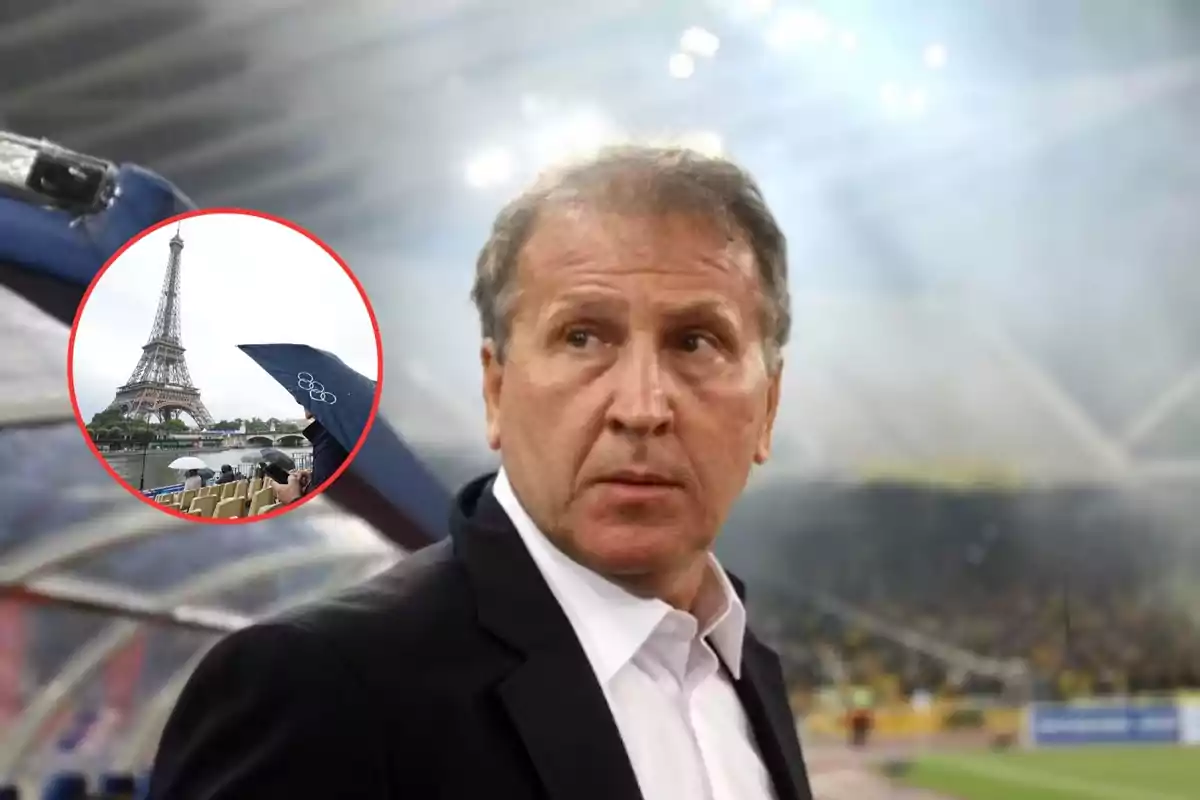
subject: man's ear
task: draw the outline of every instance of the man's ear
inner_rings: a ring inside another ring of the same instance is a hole
[[[771,453],[772,437],[780,399],[782,375],[784,365],[781,357],[774,372],[770,377],[767,393],[767,406],[765,419],[759,437],[754,456],[755,463],[762,465],[769,459]]]
[[[503,366],[500,352],[494,339],[488,338],[483,341],[480,351],[482,374],[482,391],[486,410],[487,438],[489,447],[494,451],[499,449],[501,438],[500,409],[500,397],[503,380]]]

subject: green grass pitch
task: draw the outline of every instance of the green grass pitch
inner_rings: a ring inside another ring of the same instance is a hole
[[[1200,747],[1105,747],[1065,748],[997,753],[926,756],[918,760],[902,782],[912,786],[933,790],[959,800],[1200,800]]]

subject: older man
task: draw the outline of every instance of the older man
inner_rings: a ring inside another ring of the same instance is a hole
[[[777,658],[747,630],[740,591],[711,554],[720,527],[755,463],[768,457],[790,317],[784,239],[751,178],[727,161],[673,149],[619,148],[545,178],[502,210],[479,259],[473,295],[483,324],[482,364],[489,442],[501,454],[502,470],[465,486],[458,498],[450,542],[425,549],[361,590],[233,635],[215,648],[198,669],[164,732],[152,789],[157,798],[551,798],[558,800],[752,800],[811,796]]]

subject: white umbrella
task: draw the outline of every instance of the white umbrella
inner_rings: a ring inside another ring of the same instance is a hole
[[[194,456],[184,456],[174,460],[169,464],[169,468],[178,470],[203,469],[207,466],[203,460]]]

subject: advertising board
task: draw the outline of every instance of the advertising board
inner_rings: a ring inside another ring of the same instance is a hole
[[[1158,703],[1151,705],[1078,706],[1040,704],[1033,707],[1030,714],[1031,740],[1035,746],[1103,744],[1159,744],[1179,742],[1183,726],[1178,705]]]

